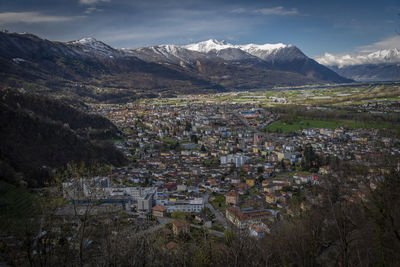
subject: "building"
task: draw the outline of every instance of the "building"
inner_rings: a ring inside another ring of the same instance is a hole
[[[250,187],[254,187],[255,185],[255,180],[250,178],[249,178],[245,180],[246,184]]]
[[[204,202],[203,198],[192,198],[194,199],[183,200],[179,200],[173,199],[167,200],[159,199],[156,201],[157,205],[164,206],[167,208],[167,212],[171,213],[176,211],[187,212],[200,212],[204,207]]]
[[[244,194],[248,188],[248,185],[245,183],[238,183],[240,184],[236,184],[235,186],[238,191],[240,194]]]
[[[254,133],[254,144],[257,145],[263,142],[264,141],[264,137],[263,134],[258,133]]]
[[[276,203],[278,199],[275,195],[276,194],[270,193],[266,193],[265,195],[265,199],[267,203],[271,204],[275,204]]]
[[[251,208],[245,208],[241,209],[238,207],[230,207],[226,208],[226,216],[227,220],[233,224],[233,225],[239,229],[245,229],[249,227],[250,225],[257,224],[261,223],[264,220],[272,220],[275,218],[274,217],[270,210],[263,209],[261,210],[255,210]]]
[[[248,159],[247,158],[246,156],[239,154],[229,154],[225,156],[221,156],[220,159],[221,164],[225,164],[234,163],[237,168],[238,168],[244,165]]]
[[[226,204],[230,204],[237,205],[239,202],[239,194],[235,191],[232,190],[227,193],[226,192],[225,199]]]
[[[152,208],[152,215],[158,217],[165,217],[166,215],[167,209],[166,207],[157,205]]]
[[[146,213],[150,213],[152,209],[153,205],[153,194],[148,194],[144,196],[144,197],[137,200],[137,210]]]
[[[183,184],[181,184],[177,186],[177,191],[183,192],[181,191],[187,191],[187,186]]]
[[[293,176],[294,181],[296,184],[300,184],[310,182],[313,180],[313,175],[309,174],[309,175],[300,174],[296,174],[294,175]]]
[[[178,221],[174,221],[172,224],[173,229],[173,233],[176,235],[189,233],[190,231],[190,227],[189,223],[185,222]]]
[[[209,215],[208,215],[204,213],[201,213],[195,216],[195,220],[199,222],[202,222],[205,227],[210,228],[212,227],[212,220]]]

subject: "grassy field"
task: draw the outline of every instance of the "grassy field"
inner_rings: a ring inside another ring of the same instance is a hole
[[[386,128],[388,129],[392,128],[391,123],[377,122],[373,122],[365,123],[357,121],[345,120],[337,120],[339,121],[331,120],[320,120],[301,118],[299,118],[291,122],[286,123],[281,120],[274,122],[266,128],[267,131],[274,132],[290,133],[299,130],[311,128],[320,128],[335,129],[339,127],[343,127],[352,129],[363,128],[367,128],[382,129]]]
[[[247,102],[261,105],[265,107],[280,105],[281,103],[275,101],[274,98],[284,99],[284,103],[307,105],[321,105],[344,106],[356,103],[366,103],[369,101],[379,100],[394,101],[400,100],[400,88],[399,84],[355,84],[354,86],[334,87],[328,87],[314,88],[311,86],[293,90],[281,89],[261,91],[252,91],[204,95],[201,99],[194,98],[190,99],[170,98],[161,100],[157,99],[151,100],[152,104],[182,105],[189,102],[199,102],[210,101],[218,103],[230,103],[234,102],[241,103]]]

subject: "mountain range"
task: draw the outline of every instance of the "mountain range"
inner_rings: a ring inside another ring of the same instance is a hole
[[[246,45],[233,45],[222,41],[210,40],[184,46],[164,45],[133,49],[117,49],[93,38],[89,38],[68,42],[49,41],[28,33],[12,33],[4,31],[0,33],[0,76],[3,82],[3,86],[23,88],[27,90],[65,97],[75,97],[99,101],[126,101],[141,97],[169,96],[190,93],[218,92],[234,90],[267,89],[276,86],[285,86],[324,83],[338,83],[351,82],[351,80],[341,76],[307,56],[295,46],[282,44]]]
[[[327,53],[321,57],[317,57],[316,61],[330,68],[342,76],[359,81],[393,81],[400,80],[400,51],[396,47],[391,49],[387,49],[367,52],[354,54],[335,55]]]

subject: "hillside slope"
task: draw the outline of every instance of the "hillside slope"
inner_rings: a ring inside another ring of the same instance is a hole
[[[59,101],[27,93],[17,92],[13,90],[0,90],[0,179],[13,183],[18,183],[23,180],[31,186],[40,185],[51,177],[52,169],[64,167],[68,162],[95,161],[111,164],[119,165],[125,162],[125,158],[112,144],[106,140],[116,136],[117,130],[115,126],[106,119],[99,116],[85,114]]]

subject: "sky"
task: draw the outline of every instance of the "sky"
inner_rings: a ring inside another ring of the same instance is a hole
[[[261,1],[243,0],[149,0],[145,1],[129,0],[0,0],[0,29],[6,29],[13,32],[28,32],[50,40],[65,41],[77,40],[86,37],[93,37],[117,48],[135,48],[153,45],[168,44],[183,45],[210,39],[225,40],[233,44],[263,43],[282,43],[296,45],[308,56],[314,57],[328,52],[334,54],[350,53],[397,47],[400,48],[400,0],[353,0],[286,0],[282,1],[268,0]]]

